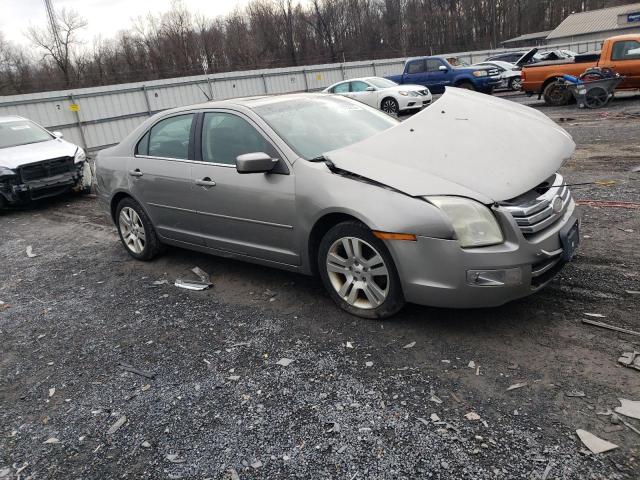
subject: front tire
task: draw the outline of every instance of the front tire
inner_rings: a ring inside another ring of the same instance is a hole
[[[521,77],[514,77],[509,80],[508,86],[509,90],[514,91],[520,91],[522,83],[521,82]]]
[[[397,116],[399,113],[399,104],[394,98],[388,97],[382,100],[381,105],[381,110],[390,115]]]
[[[332,298],[341,308],[351,314],[367,319],[380,319],[392,316],[402,308],[405,302],[398,274],[392,258],[383,241],[379,239],[364,225],[358,222],[344,222],[333,227],[325,235],[320,244],[318,254],[318,269],[324,285]]]
[[[116,209],[116,224],[120,238],[124,247],[131,256],[137,260],[146,261],[151,260],[161,252],[162,246],[151,221],[142,207],[136,201],[131,198],[126,198],[120,201]]]

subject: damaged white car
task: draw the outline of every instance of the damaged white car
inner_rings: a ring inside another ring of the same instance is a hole
[[[61,138],[62,134],[58,132],[50,132],[43,127],[28,119],[16,116],[0,117],[0,207],[26,203],[30,201],[53,196],[72,190],[87,193],[91,190],[92,180],[91,169],[83,149]]]
[[[371,107],[336,95],[302,94],[234,99],[169,110],[148,119],[118,145],[100,152],[96,160],[97,192],[112,216],[125,249],[137,260],[150,260],[167,244],[309,274],[318,273],[332,298],[346,311],[363,317],[380,318],[395,314],[406,302],[445,307],[492,307],[531,294],[545,285],[576,252],[579,240],[577,211],[567,185],[557,171],[573,153],[575,145],[568,133],[539,111],[507,101],[451,87],[436,103],[402,123]]]

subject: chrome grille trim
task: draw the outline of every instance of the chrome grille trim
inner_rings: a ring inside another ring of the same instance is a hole
[[[503,208],[509,212],[513,217],[523,234],[528,235],[537,233],[552,225],[560,218],[564,215],[571,201],[571,193],[564,180],[560,174],[555,174],[533,190],[522,195],[521,196],[501,204]],[[556,197],[561,198],[561,209],[557,212],[553,212],[553,203]],[[546,192],[539,194],[535,190],[549,188]]]

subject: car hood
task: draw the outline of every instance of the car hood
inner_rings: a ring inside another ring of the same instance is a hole
[[[427,87],[419,85],[411,84],[401,84],[403,85],[399,85],[383,89],[380,91],[421,91],[428,90]]]
[[[533,109],[505,100],[457,88],[447,88],[445,94],[431,106],[407,120],[362,141],[324,154],[337,168],[372,180],[413,196],[438,195],[455,195],[473,198],[485,204],[511,199],[535,187],[556,171],[573,153],[575,145],[570,135],[545,115]]]
[[[76,145],[61,139],[52,139],[52,140],[41,142],[0,149],[0,166],[6,167],[12,169],[31,163],[56,158],[68,156],[74,156],[78,148]]]

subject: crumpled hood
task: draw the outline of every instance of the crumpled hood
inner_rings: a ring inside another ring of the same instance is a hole
[[[557,170],[573,153],[575,145],[570,135],[545,115],[531,108],[487,95],[456,88],[447,88],[445,94],[432,105],[404,122],[355,144],[323,154],[336,167],[391,187],[413,196],[436,195],[455,195],[473,198],[485,204],[511,199],[531,189],[541,183]]]
[[[74,156],[78,148],[76,145],[61,139],[52,139],[52,140],[41,142],[0,149],[0,166],[14,169],[27,164],[40,161],[67,156]]]

